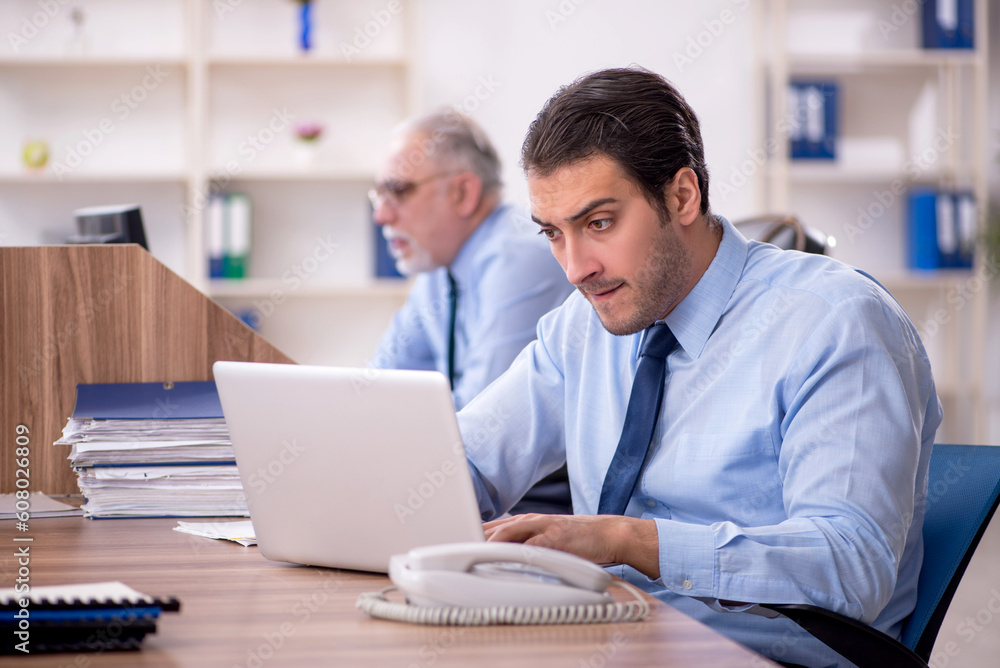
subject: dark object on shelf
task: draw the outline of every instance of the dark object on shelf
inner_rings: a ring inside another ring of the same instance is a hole
[[[69,237],[66,243],[77,244],[114,243],[137,243],[148,251],[149,249],[145,234],[139,204],[120,204],[82,208],[74,211],[78,233]]]

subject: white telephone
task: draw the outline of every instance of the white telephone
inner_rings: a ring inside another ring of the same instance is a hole
[[[372,616],[427,624],[524,624],[632,621],[644,618],[648,612],[648,605],[640,592],[625,583],[616,583],[629,589],[637,600],[617,604],[607,590],[613,579],[602,567],[574,555],[552,549],[513,543],[462,543],[421,547],[390,559],[389,576],[395,586],[405,595],[408,605],[390,603],[383,593],[362,595],[357,606]]]
[[[471,607],[605,604],[613,601],[606,591],[612,578],[603,568],[574,555],[552,549],[513,543],[498,543],[484,542],[432,546],[417,548],[404,555],[396,555],[390,559],[389,577],[411,603],[420,606],[448,606]]]

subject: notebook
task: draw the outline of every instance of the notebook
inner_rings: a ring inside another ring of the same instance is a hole
[[[212,366],[261,554],[270,559],[312,565],[387,573],[389,558],[418,546],[484,540],[482,524],[446,378],[438,372],[370,369],[219,361]]]
[[[23,654],[57,652],[99,652],[140,649],[146,634],[156,632],[156,622],[161,612],[178,612],[181,604],[176,598],[154,598],[146,596],[120,582],[105,582],[41,587],[22,584],[15,588],[0,590],[0,654]]]

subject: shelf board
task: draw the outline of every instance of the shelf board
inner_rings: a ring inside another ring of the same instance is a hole
[[[883,275],[872,274],[889,292],[902,291],[939,291],[951,289],[971,279],[976,273],[971,269],[942,269],[921,271],[911,270]]]
[[[0,67],[56,67],[83,68],[90,67],[101,68],[124,67],[143,67],[151,65],[170,66],[185,66],[188,62],[186,57],[175,55],[166,56],[151,54],[147,56],[49,56],[0,57]]]
[[[875,68],[895,68],[918,67],[930,68],[948,65],[969,66],[979,65],[982,59],[976,50],[946,50],[901,49],[852,53],[793,53],[788,56],[789,69],[793,74],[810,73],[844,73],[861,72]]]
[[[210,67],[325,67],[348,68],[404,68],[408,66],[407,59],[401,56],[375,57],[358,58],[350,61],[340,55],[317,55],[311,54],[275,56],[250,55],[225,55],[211,56],[206,60]]]
[[[409,291],[412,282],[405,279],[373,279],[362,282],[354,282],[306,281],[294,289],[280,279],[262,278],[249,278],[247,279],[214,279],[210,281],[207,293],[211,298],[248,298],[269,296],[275,290],[280,291],[285,298],[300,297],[380,297],[405,298]]]
[[[375,171],[362,169],[330,169],[326,168],[305,170],[297,166],[291,166],[287,169],[247,170],[228,176],[232,181],[255,182],[275,181],[280,182],[321,182],[332,181],[373,183],[375,178]],[[209,179],[223,179],[227,177],[227,172],[223,169],[209,170]]]
[[[790,182],[802,184],[829,184],[833,185],[866,184],[885,184],[898,180],[910,183],[935,183],[945,176],[940,170],[925,170],[920,173],[918,178],[914,179],[905,172],[902,165],[894,168],[889,166],[881,167],[874,167],[858,165],[849,166],[833,161],[805,161],[789,160],[787,169]]]
[[[40,173],[0,173],[0,184],[64,184],[141,183],[180,183],[188,180],[188,176],[183,172],[154,172],[146,173],[133,171],[129,172],[70,172],[61,176],[55,174],[50,170]]]

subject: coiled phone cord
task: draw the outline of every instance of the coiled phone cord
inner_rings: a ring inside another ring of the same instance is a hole
[[[550,606],[502,606],[482,608],[456,607],[426,607],[388,601],[385,595],[398,588],[391,586],[380,591],[360,594],[355,606],[373,618],[428,625],[476,626],[491,625],[587,624],[642,621],[649,614],[649,606],[642,593],[630,584],[615,580],[611,585],[626,588],[636,600],[594,605]]]

